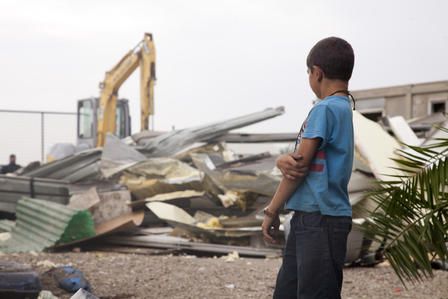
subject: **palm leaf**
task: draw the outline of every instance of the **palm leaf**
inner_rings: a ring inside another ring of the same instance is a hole
[[[448,237],[448,202],[447,198],[448,172],[448,139],[439,138],[437,143],[427,147],[405,146],[405,149],[397,151],[398,158],[393,158],[397,165],[396,169],[401,171],[403,175],[393,175],[394,180],[386,181],[380,181],[367,196],[377,203],[377,208],[371,212],[371,216],[366,226],[367,232],[383,245],[381,251],[388,260],[402,282],[422,280],[433,275],[431,261],[436,257],[443,260],[448,260],[448,253],[446,244]],[[443,149],[435,152],[435,148]],[[443,130],[448,133],[448,128]]]

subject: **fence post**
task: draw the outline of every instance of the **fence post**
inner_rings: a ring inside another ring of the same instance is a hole
[[[71,115],[76,116],[79,114],[76,112],[69,112],[47,111],[40,111],[22,110],[18,110],[0,109],[0,113],[4,113],[31,114],[40,114],[41,118],[41,162],[44,163],[45,161],[45,114],[54,115]]]
[[[45,153],[45,146],[44,141],[45,143],[44,128],[44,117],[45,113],[43,112],[41,112],[41,163],[44,163]]]

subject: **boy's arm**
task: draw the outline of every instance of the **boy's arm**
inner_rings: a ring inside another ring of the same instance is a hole
[[[276,161],[276,166],[281,172],[285,178],[292,180],[302,177],[306,176],[308,170],[303,163],[303,157],[296,152],[292,153],[284,154],[279,156]]]
[[[278,230],[279,221],[278,220],[278,212],[284,204],[292,195],[306,176],[302,176],[293,180],[283,177],[269,205],[267,206],[264,219],[262,226],[263,233],[265,240],[274,243],[275,241],[272,237],[271,228]],[[303,138],[297,151],[303,158],[303,163],[308,169],[314,157],[321,142],[321,138],[313,138],[311,139]]]

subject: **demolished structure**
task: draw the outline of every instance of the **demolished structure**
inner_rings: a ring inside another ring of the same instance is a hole
[[[264,152],[255,152],[251,155],[241,155],[232,151],[228,144],[234,142],[282,142],[293,143],[297,134],[237,134],[229,131],[284,114],[284,109],[279,107],[207,125],[165,133],[143,132],[122,140],[111,135],[107,136],[104,148],[88,150],[41,166],[23,170],[18,176],[0,176],[0,211],[16,215],[15,225],[8,221],[0,220],[0,232],[6,232],[8,241],[0,242],[0,251],[50,250],[74,244],[78,246],[95,244],[99,246],[105,245],[138,246],[212,254],[227,254],[237,251],[240,255],[253,256],[273,256],[281,254],[281,245],[267,246],[263,241],[261,232],[262,210],[273,195],[281,178],[281,172],[274,166],[278,153]],[[408,123],[395,119],[388,122],[392,131],[407,125],[409,129],[397,139],[388,134],[387,129],[354,111],[355,161],[349,188],[350,200],[353,207],[354,228],[349,236],[347,262],[355,263],[368,260],[364,245],[369,244],[360,227],[365,219],[369,216],[367,210],[374,208],[374,203],[365,197],[365,192],[371,188],[376,180],[387,179],[386,173],[391,174],[396,163],[390,159],[401,146],[399,141],[416,143],[419,139],[413,135]],[[35,236],[41,236],[47,241],[31,240],[27,230],[31,224]],[[89,227],[83,235],[71,229],[73,221],[81,228]],[[75,215],[83,214],[84,223],[77,221]],[[66,215],[59,219],[51,213]],[[377,262],[369,256],[371,265]],[[37,211],[49,211],[41,214]]]

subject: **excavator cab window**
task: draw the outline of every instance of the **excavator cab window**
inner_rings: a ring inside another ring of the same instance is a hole
[[[94,111],[93,104],[91,100],[82,100],[84,101],[79,101],[78,106],[78,138],[82,138],[84,139],[93,137],[94,119]]]
[[[126,130],[126,114],[124,110],[125,109],[120,101],[117,102],[116,117],[116,130],[115,135],[119,137],[120,139],[123,138],[127,137]]]

